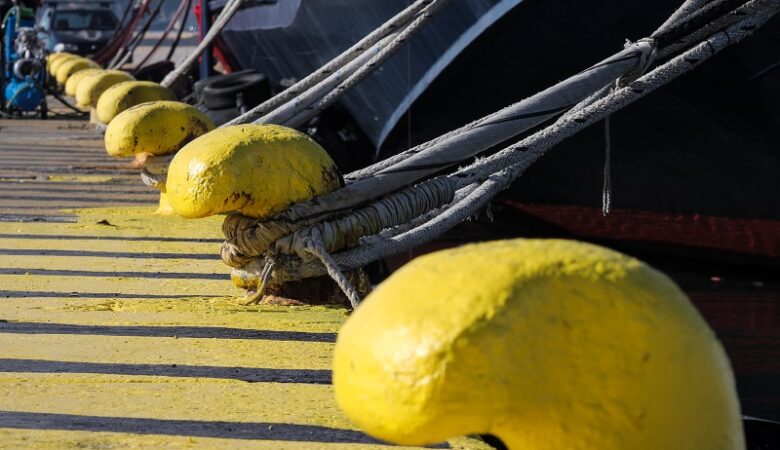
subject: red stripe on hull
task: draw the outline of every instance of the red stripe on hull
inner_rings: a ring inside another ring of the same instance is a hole
[[[605,217],[599,209],[593,207],[526,204],[512,200],[500,200],[502,204],[544,221],[578,236],[595,239],[641,241],[680,245],[746,254],[780,258],[780,221],[718,217],[711,216],[657,213],[647,211],[615,210]]]

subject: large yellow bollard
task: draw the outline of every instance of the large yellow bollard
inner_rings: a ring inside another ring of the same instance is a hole
[[[49,71],[50,75],[56,78],[57,71],[61,65],[67,61],[75,58],[80,60],[82,57],[73,54],[63,53],[64,54],[59,54],[49,55],[53,57],[52,58],[49,63]]]
[[[146,153],[154,155],[164,155],[176,152],[184,145],[193,139],[208,132],[214,128],[213,122],[203,113],[196,108],[185,103],[172,101],[155,101],[134,106],[117,115],[108,125],[105,135],[105,147],[109,155],[117,157],[130,157]]]
[[[72,54],[64,52],[61,52],[57,53],[52,53],[46,56],[47,70],[51,72],[51,67],[53,63],[59,59],[60,59],[73,56]]]
[[[519,239],[470,245],[425,256],[412,261],[379,286],[348,320],[339,333],[334,360],[334,386],[338,404],[358,427],[378,438],[407,445],[429,444],[472,432],[498,435],[511,450],[661,450],[736,450],[745,448],[734,378],[728,360],[718,340],[684,294],[666,276],[635,259],[596,246],[572,241]]]
[[[84,79],[90,76],[103,71],[103,69],[97,68],[89,68],[77,72],[71,75],[67,80],[65,84],[64,89],[65,94],[70,96],[75,97],[78,84]]]
[[[126,81],[114,85],[105,90],[99,97],[96,107],[96,114],[99,121],[106,124],[110,123],[117,115],[129,108],[138,104],[156,101],[176,101],[177,99],[173,92],[157,83],[149,81]]]
[[[123,82],[136,80],[133,76],[126,72],[112,69],[103,71],[90,76],[78,84],[75,97],[78,105],[82,107],[90,107],[94,108],[97,104],[99,98],[105,90],[114,85]]]
[[[61,64],[57,66],[56,75],[56,80],[60,85],[64,85],[69,77],[79,71],[91,68],[100,68],[97,64],[85,58],[76,57],[67,59]]]
[[[167,181],[167,189],[170,202],[176,213],[184,217],[193,218],[202,217],[229,211],[236,211],[249,217],[264,218],[281,211],[293,203],[332,191],[340,186],[341,177],[332,159],[316,142],[306,135],[293,129],[275,125],[257,125],[248,124],[220,128],[195,139],[177,153],[170,165]]]

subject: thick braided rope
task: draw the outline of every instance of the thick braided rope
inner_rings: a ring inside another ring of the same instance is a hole
[[[203,52],[211,45],[213,41],[228,23],[235,13],[239,10],[242,5],[244,0],[228,0],[217,18],[201,41],[192,52],[190,52],[180,61],[176,64],[176,68],[167,74],[160,84],[164,87],[169,88],[175,85],[179,78],[183,76],[198,59]],[[206,10],[201,13],[206,14]]]
[[[225,124],[225,126],[249,123],[267,114],[287,102],[300,95],[313,86],[326,78],[340,68],[356,58],[389,34],[405,24],[421,10],[429,5],[434,0],[418,0],[413,3],[359,41],[314,72],[297,82],[287,89],[238,117]]]
[[[325,248],[323,241],[318,229],[314,228],[307,242],[304,247],[307,251],[319,259],[320,262],[326,270],[329,276],[333,279],[348,298],[353,309],[355,309],[359,306],[361,299],[357,290],[339,268],[336,262]]]
[[[435,0],[429,6],[422,10],[416,18],[388,45],[350,76],[329,93],[314,103],[309,105],[296,116],[282,123],[290,127],[297,127],[305,123],[317,114],[334,103],[347,91],[371,74],[379,66],[393,55],[439,11],[448,4],[450,0]]]
[[[772,0],[769,5],[662,65],[625,87],[619,89],[580,111],[560,118],[556,123],[489,158],[449,176],[460,184],[464,184],[461,180],[467,178],[484,180],[480,185],[461,201],[454,204],[443,214],[414,229],[388,239],[360,246],[332,256],[342,270],[356,268],[390,255],[404,251],[429,241],[466,219],[502,190],[550,148],[559,142],[646,95],[699,65],[725,48],[738,42],[751,34],[779,11],[780,0]],[[286,273],[288,277],[306,278],[323,274],[323,268],[315,263],[290,260],[276,270]],[[497,169],[484,176],[478,175],[486,168]]]
[[[372,199],[406,186],[430,174],[456,164],[559,114],[600,88],[609,84],[639,66],[644,66],[653,48],[648,42],[639,42],[611,57],[548,89],[479,120],[455,133],[448,134],[449,138],[437,141],[396,165],[391,166],[333,192],[313,200],[298,203],[267,222],[279,222],[293,228],[298,224],[305,225],[349,210]]]
[[[722,30],[771,4],[771,0],[751,0],[730,12],[720,17],[685,37],[680,39],[658,52],[657,59],[664,59],[688,47],[693,43],[701,42],[702,40],[718,31]]]
[[[655,40],[659,48],[664,48],[705,26],[718,18],[743,5],[748,0],[713,0],[702,7],[694,11],[683,20],[673,23],[667,27],[663,27],[651,35],[651,38]]]
[[[392,43],[404,28],[399,28],[391,32],[372,47],[356,57],[318,83],[296,97],[260,118],[256,119],[253,123],[270,124],[284,124],[286,120],[294,117],[306,109],[308,105],[312,104],[333,90],[358,70],[363,67],[385,48]]]
[[[244,239],[237,241],[234,237],[237,233],[231,231],[231,223],[226,220],[224,229],[227,239],[223,252],[223,258],[232,266],[243,264],[249,259],[263,254],[274,240],[278,239],[296,229],[316,221],[314,213],[308,217],[303,216],[311,210],[310,203],[316,202],[304,202],[294,206],[280,217],[262,224],[256,225],[255,231],[261,231],[253,240],[252,236],[244,233],[240,236]],[[468,128],[472,130],[487,123],[493,123],[502,124],[506,118],[536,116],[540,114],[516,108],[516,104],[496,113],[472,123],[445,136],[456,136],[461,129]],[[652,43],[646,41],[632,45],[636,46],[643,45],[644,49],[643,56],[634,67],[625,68],[618,73],[611,76],[610,81],[635,69],[636,66],[646,67],[649,62],[647,55],[652,54]],[[616,60],[621,62],[632,50],[632,46],[617,55],[595,66],[601,68],[606,67],[605,63]],[[336,208],[332,207],[327,211],[331,214],[341,211]],[[592,100],[587,99],[576,106],[580,107]],[[326,196],[317,199],[316,203],[320,204]],[[437,143],[446,142],[448,139],[438,139]],[[432,144],[423,149],[429,149],[436,144]],[[600,94],[591,97],[597,99]],[[588,69],[582,73],[589,73]]]
[[[352,87],[374,72],[376,68],[393,55],[432,18],[434,14],[447,4],[451,0],[434,0],[420,12],[404,29],[395,32],[388,44],[383,46],[354,72],[334,87],[325,90],[321,89],[313,89],[263,117],[257,119],[255,123],[270,123],[288,126],[293,128],[301,125],[306,122],[328,106],[333,103]]]
[[[464,126],[422,144],[361,169],[351,172],[344,177],[347,184],[372,176],[377,172],[386,168],[397,164],[433,145],[449,139],[454,136],[472,129],[500,113],[500,111],[491,115],[476,120]],[[756,3],[765,3],[754,0],[747,4],[754,4],[752,9],[743,6],[712,23],[705,29],[699,30],[658,53],[658,58],[664,58],[694,43],[699,42],[713,33],[741,19],[747,14],[755,10]],[[688,0],[660,27],[653,33],[655,34],[663,32],[682,21],[689,15],[705,4],[707,0]],[[593,101],[586,99],[583,103],[573,107],[573,111]],[[601,94],[593,96],[599,99],[606,91],[605,89]]]
[[[300,250],[312,234],[316,234],[323,242],[327,251],[334,251],[355,246],[363,236],[375,235],[384,229],[404,224],[421,215],[453,200],[455,192],[450,183],[440,179],[433,179],[382,199],[364,208],[359,209],[346,216],[330,221],[316,223],[275,241],[269,251],[274,254],[297,254],[301,258]]]
[[[238,234],[230,230],[238,223],[226,221],[223,230],[228,238],[222,253],[226,262],[232,266],[241,265],[250,259],[263,254],[273,242],[298,228],[314,221],[314,215],[302,220],[302,216],[311,210],[310,202],[303,202],[293,207],[281,217],[256,226],[254,230],[257,234],[254,238],[243,232],[239,241],[234,237]],[[522,101],[498,112],[473,122],[440,138],[405,152],[411,156],[447,142],[458,136],[476,129],[486,123],[504,124],[507,118],[520,117],[526,120],[529,116],[539,121],[547,119],[533,112],[528,112],[528,108]],[[626,66],[604,78],[599,84],[606,84],[640,66],[645,67],[650,62],[647,56],[653,52],[649,41],[632,45],[643,47],[642,58],[633,66]],[[629,48],[595,66],[601,68],[608,67],[607,63],[611,61],[623,61],[627,54],[631,54],[633,47]],[[486,147],[491,146],[505,138],[504,136],[493,141],[487,141],[481,136],[474,141]],[[576,106],[580,107],[593,100],[587,99]],[[340,211],[332,207],[327,211],[331,214]],[[320,205],[323,200],[322,196],[315,202]],[[449,155],[453,162],[461,160]],[[351,186],[352,190],[359,189],[359,186]],[[550,89],[530,99],[537,98]],[[376,170],[371,170],[371,175],[376,175]],[[578,75],[586,74],[591,71],[587,70]],[[552,98],[559,103],[561,99]],[[546,110],[537,106],[537,110]],[[559,83],[558,88],[564,88]],[[342,195],[348,197],[351,193]],[[522,106],[526,106],[524,111]]]
[[[675,24],[683,20],[702,7],[707,4],[708,0],[686,0],[653,34],[664,32],[670,28]]]
[[[328,252],[357,245],[361,237],[378,233],[386,228],[404,224],[421,215],[453,200],[455,192],[450,183],[443,179],[432,179],[404,191],[396,193],[343,217],[334,220],[296,228],[280,222],[264,222],[237,214],[229,215],[222,224],[226,239],[222,246],[221,255],[224,262],[231,267],[242,267],[251,261],[268,253],[279,254],[296,254],[300,257],[306,257],[300,251],[315,227],[323,238]]]

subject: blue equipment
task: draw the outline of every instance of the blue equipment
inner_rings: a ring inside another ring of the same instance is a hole
[[[47,115],[47,107],[44,89],[47,82],[47,75],[45,59],[46,55],[45,44],[38,38],[38,32],[35,27],[35,18],[33,10],[20,6],[14,6],[8,12],[3,21],[3,49],[2,54],[3,60],[1,77],[2,81],[0,92],[0,109],[8,113],[38,112],[44,120]]]

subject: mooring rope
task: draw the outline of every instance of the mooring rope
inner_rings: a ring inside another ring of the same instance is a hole
[[[294,108],[299,111],[288,118],[284,118],[287,113],[284,106],[256,121],[258,123],[273,123],[295,128],[303,124],[337,100],[347,91],[371,74],[376,68],[393,55],[415,34],[442,8],[451,0],[433,0],[429,5],[422,9],[416,17],[385,46],[381,47],[379,51],[343,81],[324,95],[311,101],[307,98],[295,99],[294,104],[303,104],[303,108]]]
[[[265,115],[303,93],[332,74],[336,71],[362,54],[390,33],[403,26],[423,9],[431,4],[434,0],[418,0],[413,3],[377,28],[355,44],[309,75],[278,94],[242,115],[224,125],[234,125],[252,122]]]
[[[758,9],[744,19],[713,35],[697,45],[633,81],[576,112],[563,115],[552,125],[489,157],[476,162],[451,174],[436,178],[449,180],[455,187],[468,187],[478,183],[478,187],[472,190],[461,200],[453,202],[442,214],[437,214],[430,220],[410,230],[386,239],[372,238],[370,244],[365,242],[351,249],[332,255],[333,259],[342,270],[359,267],[381,258],[412,248],[432,239],[461,222],[487,203],[492,197],[503,189],[554,145],[644,96],[696,67],[725,48],[738,42],[751,34],[777,13],[780,0],[767,1],[764,8]],[[325,271],[320,262],[303,260],[278,254],[280,263],[274,271],[274,279],[304,278],[322,275]]]
[[[268,250],[265,245],[311,223],[331,217],[340,212],[345,212],[372,199],[406,186],[426,176],[461,162],[489,148],[521,133],[565,111],[591,94],[640,66],[645,66],[647,59],[652,52],[652,46],[647,42],[638,42],[609,58],[552,87],[448,134],[446,139],[438,139],[428,145],[418,146],[417,151],[398,163],[374,172],[372,176],[359,179],[334,192],[294,205],[280,215],[261,221],[245,218],[254,225],[239,225],[238,220],[226,220],[223,230],[230,245],[234,245],[242,249],[228,254],[258,255]],[[241,233],[233,232],[229,227],[239,227],[253,230],[254,236],[239,243],[232,240]],[[243,257],[233,261],[232,265],[241,264]],[[254,242],[250,249],[246,241]],[[228,256],[226,262],[233,260]]]
[[[325,268],[328,274],[337,284],[347,297],[353,309],[357,308],[361,302],[360,295],[356,289],[341,270],[338,264],[328,252],[318,229],[314,227],[308,240],[303,246],[306,250],[318,258],[320,262]]]
[[[250,122],[271,123],[280,124],[288,120],[299,120],[302,113],[310,117],[317,113],[320,107],[335,101],[353,86],[371,73],[396,51],[431,18],[433,14],[447,4],[450,0],[417,0],[341,54],[307,77],[253,109],[221,126],[226,126]],[[243,0],[228,0],[219,17],[194,52],[165,77],[160,85],[171,88],[189,67],[229,21]],[[165,174],[150,178],[148,173],[141,179],[148,185],[150,180],[157,186],[165,182]]]
[[[217,18],[201,41],[192,52],[190,52],[177,63],[175,69],[167,74],[160,84],[162,87],[172,88],[184,74],[188,72],[191,67],[200,57],[204,50],[208,48],[237,11],[239,10],[242,5],[244,0],[228,0]],[[208,14],[205,7],[201,14]]]

